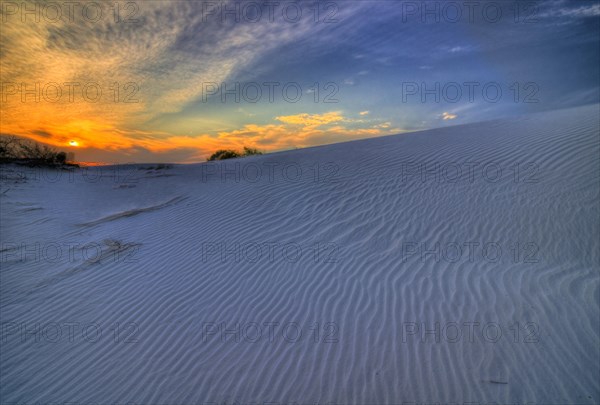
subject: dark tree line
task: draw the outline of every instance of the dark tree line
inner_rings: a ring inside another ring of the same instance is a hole
[[[67,164],[67,154],[63,151],[58,151],[48,146],[14,136],[0,136],[0,163],[17,163],[28,164],[34,166],[48,166],[55,167]]]

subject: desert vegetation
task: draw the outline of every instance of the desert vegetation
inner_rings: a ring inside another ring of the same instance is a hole
[[[241,153],[231,149],[222,149],[218,150],[211,155],[207,160],[210,161],[229,159],[241,157],[245,157],[255,155],[262,155],[262,152],[255,148],[244,147]]]
[[[77,166],[67,160],[67,154],[63,151],[58,151],[46,145],[42,145],[36,142],[13,136],[2,136],[0,139],[0,163],[13,163],[22,164],[30,166],[56,167],[69,166]]]

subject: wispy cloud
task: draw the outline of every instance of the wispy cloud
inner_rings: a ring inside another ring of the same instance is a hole
[[[456,45],[458,46],[448,47],[445,48],[447,52],[452,53],[464,53],[472,51],[474,49],[472,46]]]
[[[594,4],[588,4],[579,6],[575,5],[571,7],[565,7],[547,8],[544,12],[540,13],[540,17],[546,18],[551,17],[561,17],[584,18],[595,17],[600,16],[600,3],[594,2],[589,2]]]
[[[457,116],[456,114],[452,114],[448,112],[443,112],[442,117],[443,120],[452,120],[457,118]]]
[[[27,90],[34,89],[37,82],[41,85],[42,102],[34,103],[32,96],[28,96],[30,102],[22,103],[19,89],[11,89],[3,105],[1,117],[7,131],[23,132],[26,128],[51,129],[57,132],[80,132],[83,136],[94,128],[110,128],[115,131],[135,128],[164,114],[177,113],[190,103],[200,98],[208,83],[219,83],[227,81],[239,71],[255,63],[270,52],[304,38],[316,37],[327,28],[308,17],[292,23],[281,18],[261,23],[242,22],[225,23],[218,17],[206,18],[205,2],[149,1],[140,3],[135,23],[116,22],[112,17],[114,4],[102,2],[95,3],[106,17],[94,22],[83,18],[65,19],[54,22],[47,19],[22,21],[19,15],[9,16],[2,29],[1,67],[3,83],[27,83]],[[56,83],[63,96],[56,102],[43,98],[47,91],[56,92]],[[76,83],[74,99],[70,100],[66,93],[70,90],[63,83]],[[102,96],[91,102],[82,92],[94,95],[99,91]],[[349,14],[355,13],[353,7],[345,7],[344,12]],[[26,2],[27,7],[41,6],[36,2]],[[63,129],[56,128],[56,122],[63,122]],[[228,3],[234,2],[216,2],[223,7]],[[55,86],[44,91],[50,82]]]

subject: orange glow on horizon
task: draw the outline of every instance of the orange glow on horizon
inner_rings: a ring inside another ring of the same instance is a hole
[[[7,120],[6,131],[19,134],[35,141],[60,149],[64,147],[77,148],[80,158],[85,161],[96,161],[94,149],[127,157],[131,161],[137,160],[133,156],[137,147],[155,155],[167,154],[178,150],[189,151],[183,159],[169,158],[176,163],[192,163],[204,160],[217,149],[227,149],[242,150],[244,146],[255,148],[267,152],[332,143],[341,141],[386,135],[403,132],[401,128],[392,128],[388,123],[372,122],[362,122],[344,116],[337,111],[323,114],[309,114],[303,113],[296,116],[274,117],[272,124],[246,124],[237,129],[219,132],[215,134],[201,133],[190,135],[178,135],[165,132],[154,132],[139,130],[123,130],[118,128],[116,123],[99,119],[84,119],[79,117],[59,123],[52,119],[51,110],[47,116],[32,120]],[[346,123],[353,124],[357,121],[360,125],[349,128]],[[19,118],[31,116],[23,113]],[[2,119],[7,115],[3,110]],[[97,160],[105,161],[105,157]]]

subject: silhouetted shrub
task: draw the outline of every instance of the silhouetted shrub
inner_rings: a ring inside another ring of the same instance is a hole
[[[262,152],[255,148],[243,147],[244,152],[240,154],[240,153],[234,150],[229,149],[225,149],[219,150],[212,154],[207,160],[210,161],[229,159],[233,158],[250,156],[255,155],[262,155]]]
[[[233,150],[229,150],[223,149],[224,150],[219,150],[212,154],[208,159],[208,161],[211,161],[228,159],[240,157],[239,153]]]
[[[61,151],[56,154],[55,159],[56,163],[62,165],[66,163],[67,155],[65,152]]]
[[[255,148],[252,148],[244,147],[244,151],[243,155],[246,156],[257,155],[261,155],[264,153]]]
[[[7,163],[14,163],[25,164],[31,166],[41,166],[54,167],[66,165],[67,155],[65,152],[58,152],[54,149],[46,145],[41,145],[38,143],[13,136],[2,136],[0,139],[0,162]]]

